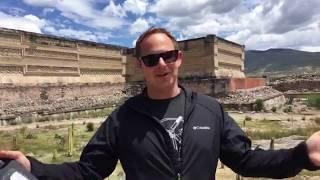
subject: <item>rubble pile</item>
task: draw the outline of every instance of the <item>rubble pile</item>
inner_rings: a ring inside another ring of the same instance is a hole
[[[294,93],[315,92],[319,92],[320,90],[320,74],[303,74],[305,75],[285,76],[287,77],[275,78],[269,80],[271,81],[267,84],[278,90],[282,92]]]
[[[22,101],[18,103],[2,103],[0,107],[0,116],[4,117],[11,116],[15,116],[19,115],[28,114],[35,112],[39,114],[47,113],[49,114],[53,113],[70,112],[74,111],[81,110],[91,109],[97,107],[102,107],[111,106],[120,103],[127,96],[123,93],[116,93],[111,96],[92,96],[88,97],[70,98],[63,98],[55,100],[50,100],[35,102],[30,99]]]
[[[287,76],[283,77],[275,78],[270,79],[270,84],[279,84],[291,82],[300,81],[320,81],[320,74],[305,74],[301,75],[297,75]]]
[[[282,92],[276,90],[269,86],[265,86],[261,87],[243,90],[238,90],[231,92],[226,95],[222,97],[218,97],[217,100],[223,104],[250,104],[254,103],[257,99],[261,99],[264,100],[279,96],[283,94]]]

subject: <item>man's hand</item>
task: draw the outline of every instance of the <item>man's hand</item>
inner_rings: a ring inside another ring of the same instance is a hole
[[[21,165],[28,171],[31,172],[31,166],[30,162],[26,157],[24,154],[19,151],[0,151],[0,159],[10,159],[15,160]]]
[[[308,155],[312,163],[316,166],[320,167],[320,131],[319,131],[310,136],[306,142],[308,150]]]

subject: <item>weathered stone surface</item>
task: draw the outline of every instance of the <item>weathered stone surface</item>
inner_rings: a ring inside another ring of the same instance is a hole
[[[224,103],[225,104],[248,104],[253,103],[258,99],[266,100],[283,95],[283,93],[276,90],[271,87],[267,86],[263,86],[265,87],[261,87],[243,90],[237,90],[229,93],[225,96],[221,97],[218,98],[219,101]]]
[[[244,78],[245,76],[243,72],[244,70],[244,46],[234,43],[212,35],[208,35],[208,36],[195,39],[190,39],[178,42],[181,50],[184,52],[183,61],[182,65],[180,69],[180,78],[186,78],[196,76],[205,76],[221,78]],[[136,65],[136,59],[133,55],[133,50],[131,50],[126,52],[127,63],[126,64],[126,82],[142,81],[143,79],[141,72]]]
[[[58,37],[15,30],[0,28],[0,80],[0,84],[9,83],[20,85],[25,84],[61,83],[87,83],[96,82],[103,83],[107,82],[114,83],[125,82],[122,73],[124,66],[123,62],[123,57],[121,54],[123,47],[113,45],[101,44],[85,41],[62,38]],[[21,68],[21,71],[8,75],[5,71],[1,71],[3,69],[8,69],[8,67],[17,67]],[[82,73],[80,72],[84,69],[91,72],[97,71],[97,73],[90,74]],[[102,69],[108,72],[116,70],[121,73],[100,73]]]
[[[320,75],[319,73],[317,74],[307,74],[301,75],[287,76],[283,77],[275,78],[270,79],[269,85],[280,91],[284,92],[288,91],[295,92],[309,92],[307,91],[319,92],[320,90]]]
[[[13,86],[15,85],[0,88],[0,98],[1,104],[0,109],[1,115],[1,119],[11,119],[21,115],[29,114],[31,120],[37,115],[33,113],[41,114],[46,113],[52,114],[53,113],[69,112],[90,109],[97,107],[108,107],[120,103],[127,96],[123,91],[123,84],[103,84],[80,84],[35,86]]]

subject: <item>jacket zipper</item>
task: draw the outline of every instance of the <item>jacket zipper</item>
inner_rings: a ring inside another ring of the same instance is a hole
[[[181,173],[182,167],[183,161],[182,163],[183,153],[183,142],[185,129],[186,123],[190,117],[194,109],[194,104],[192,104],[190,108],[185,110],[184,115],[185,117],[182,130],[181,141],[181,146],[178,153],[179,153],[178,162],[179,160],[179,169],[177,175],[177,180],[182,180]],[[185,107],[187,107],[187,101],[189,100],[185,99]],[[187,113],[186,110],[189,110]],[[188,98],[187,96],[184,98]]]
[[[158,118],[151,115],[145,112],[137,110],[134,110],[138,112],[139,112],[144,115],[151,118],[152,120],[153,118],[154,123],[156,123],[165,133],[163,134],[166,134],[167,138],[165,139],[169,139],[171,143],[172,147],[173,146],[171,140],[171,139],[168,133],[165,128],[161,125]],[[177,175],[177,180],[181,180],[180,170],[179,172],[178,170]],[[180,154],[182,153],[178,152],[179,154],[179,160],[180,158]],[[176,161],[174,157],[173,160],[174,161]],[[182,145],[182,143],[180,144]],[[180,147],[182,148],[182,146]],[[174,168],[175,170],[175,167]]]
[[[194,104],[192,104],[190,108],[185,110],[191,110],[187,112],[185,112],[186,118],[184,121],[183,126],[182,134],[181,139],[181,145],[180,149],[178,153],[179,168],[177,172],[177,180],[182,180],[181,174],[182,160],[183,144],[184,128],[186,124],[187,121],[192,113],[194,109]],[[133,108],[135,111],[139,112],[144,115],[148,117],[150,117],[154,120],[156,124],[160,125],[161,129],[163,129],[166,133],[164,134],[167,134],[167,139],[168,137],[171,143],[171,138],[170,138],[168,133],[165,129],[160,123],[158,119],[158,118],[155,117],[143,111],[141,111],[137,109]],[[187,105],[187,99],[185,99],[185,109]],[[187,98],[188,98],[188,96],[184,97]],[[175,162],[174,158],[173,159]]]

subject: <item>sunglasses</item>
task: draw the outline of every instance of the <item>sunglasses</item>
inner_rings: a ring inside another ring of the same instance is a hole
[[[145,66],[150,67],[156,66],[159,62],[160,56],[164,61],[166,63],[171,63],[176,61],[178,57],[179,50],[171,50],[162,53],[156,54],[152,54],[140,57],[140,58],[143,62]]]

